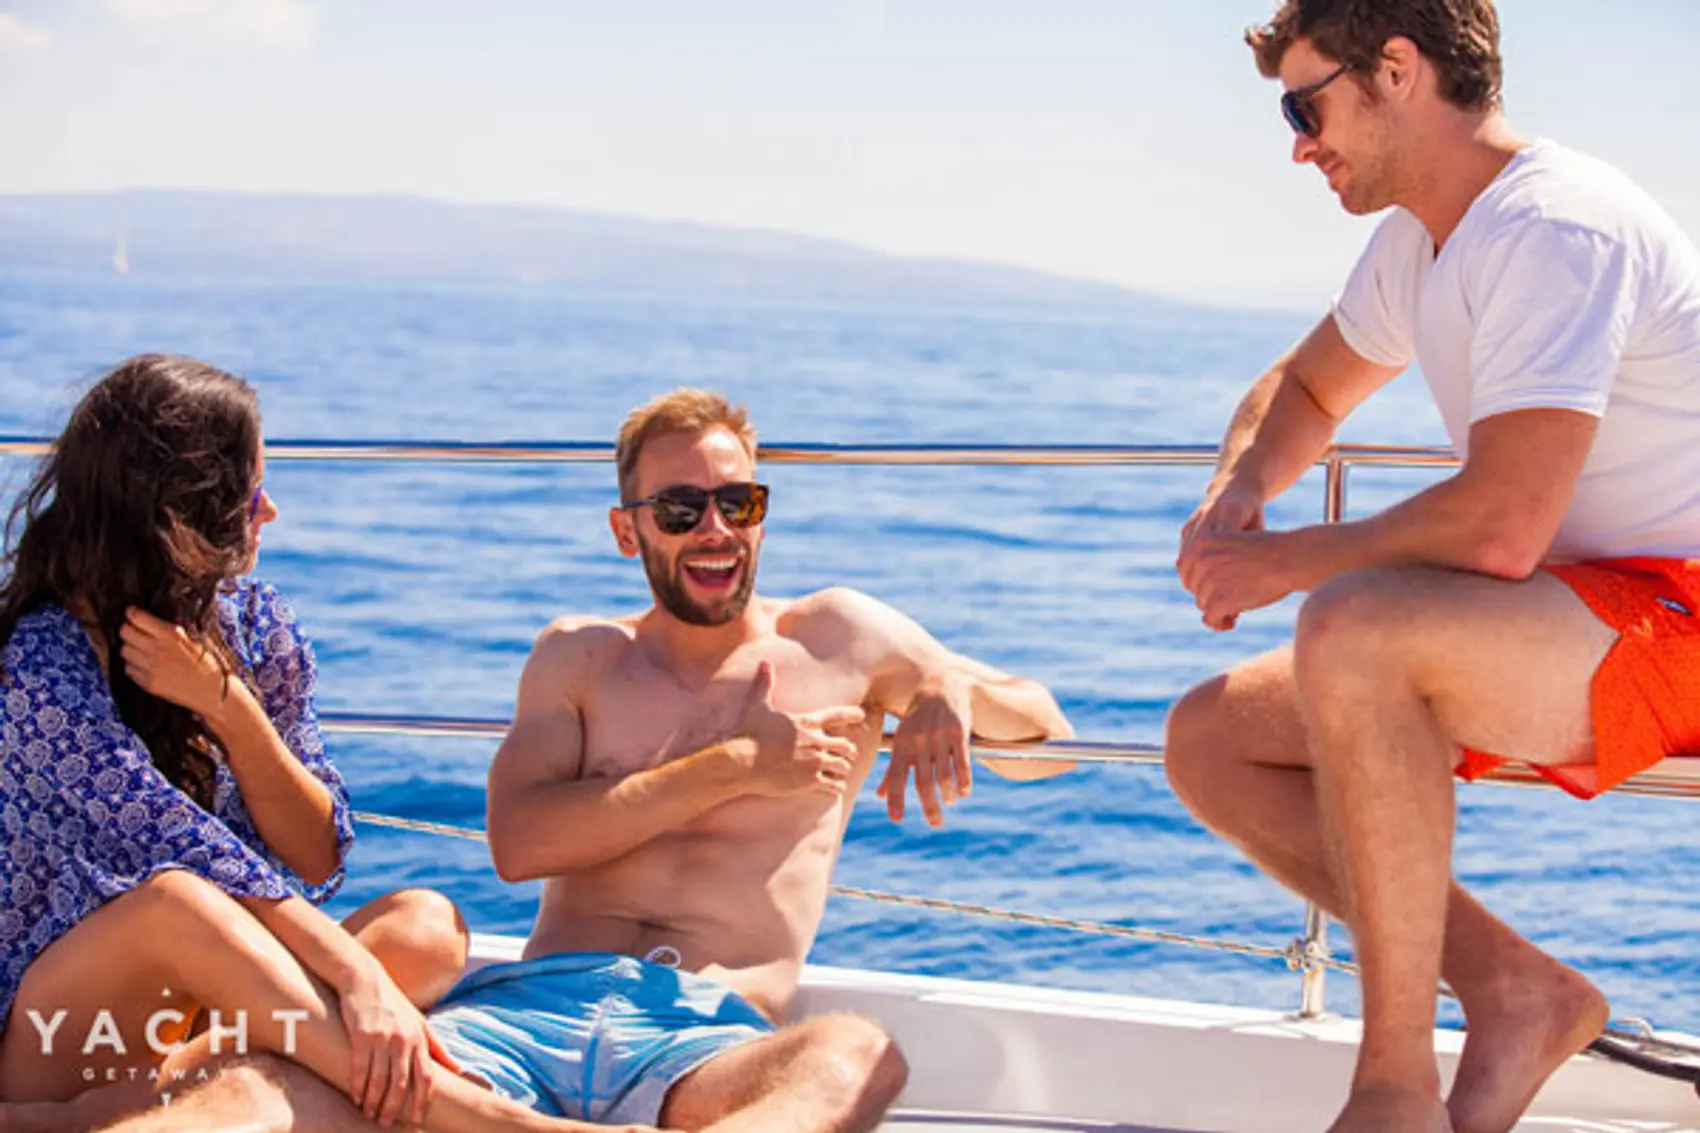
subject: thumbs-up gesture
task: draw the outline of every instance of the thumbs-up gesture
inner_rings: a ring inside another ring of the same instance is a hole
[[[775,678],[771,662],[760,663],[745,706],[740,732],[755,743],[756,751],[751,767],[751,792],[771,798],[812,791],[843,796],[859,750],[847,735],[865,722],[865,711],[859,706],[840,706],[804,714],[790,714],[774,708],[773,700]]]

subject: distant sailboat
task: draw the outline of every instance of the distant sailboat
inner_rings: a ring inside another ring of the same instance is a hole
[[[128,232],[124,231],[120,236],[111,261],[114,272],[122,277],[130,273],[130,263],[128,249],[129,245]]]

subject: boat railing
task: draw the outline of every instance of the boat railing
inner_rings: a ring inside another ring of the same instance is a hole
[[[784,444],[761,446],[757,458],[771,464],[924,466],[1212,466],[1220,450],[1203,445]],[[1076,921],[926,898],[834,887],[839,894],[1154,941],[1177,943],[1282,959],[1301,974],[1299,1016],[1312,1019],[1326,1013],[1325,978],[1327,970],[1352,971],[1351,966],[1332,959],[1328,944],[1328,918],[1318,907],[1307,905],[1302,933],[1285,950],[1118,925]],[[472,442],[361,439],[268,441],[267,460],[506,464],[605,463],[615,459],[612,445],[581,442]],[[1457,466],[1456,455],[1446,448],[1343,444],[1332,446],[1318,462],[1324,473],[1322,518],[1339,523],[1346,514],[1349,472],[1355,467],[1446,468]],[[499,739],[506,732],[507,720],[325,712],[320,720],[327,731],[405,736],[455,736]],[[1084,763],[1161,764],[1160,745],[1069,740],[1022,744],[976,741],[974,749],[985,754],[1019,754],[1026,759]],[[1700,795],[1700,778],[1655,768],[1617,789],[1621,793],[1671,797]],[[482,831],[362,812],[363,821],[426,833],[483,839]],[[51,445],[45,438],[0,436],[0,456],[41,456]],[[1546,783],[1530,769],[1513,764],[1491,775],[1490,782],[1523,787]]]

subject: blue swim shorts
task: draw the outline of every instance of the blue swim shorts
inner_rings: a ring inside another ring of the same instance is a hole
[[[628,956],[603,953],[569,953],[483,967],[465,976],[429,1013],[429,1024],[450,1054],[466,1069],[501,1095],[545,1115],[601,1123],[657,1126],[668,1091],[675,1082],[725,1050],[773,1032],[775,1026],[740,996],[712,980]]]

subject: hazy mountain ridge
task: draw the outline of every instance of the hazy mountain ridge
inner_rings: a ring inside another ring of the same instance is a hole
[[[1122,309],[1181,307],[1178,302],[1110,285],[997,264],[893,256],[828,239],[541,207],[455,204],[404,196],[269,195],[187,190],[126,190],[107,193],[0,196],[0,264],[37,268],[126,270],[137,273],[333,280],[407,280],[544,286],[623,291],[672,291],[767,298]]]

